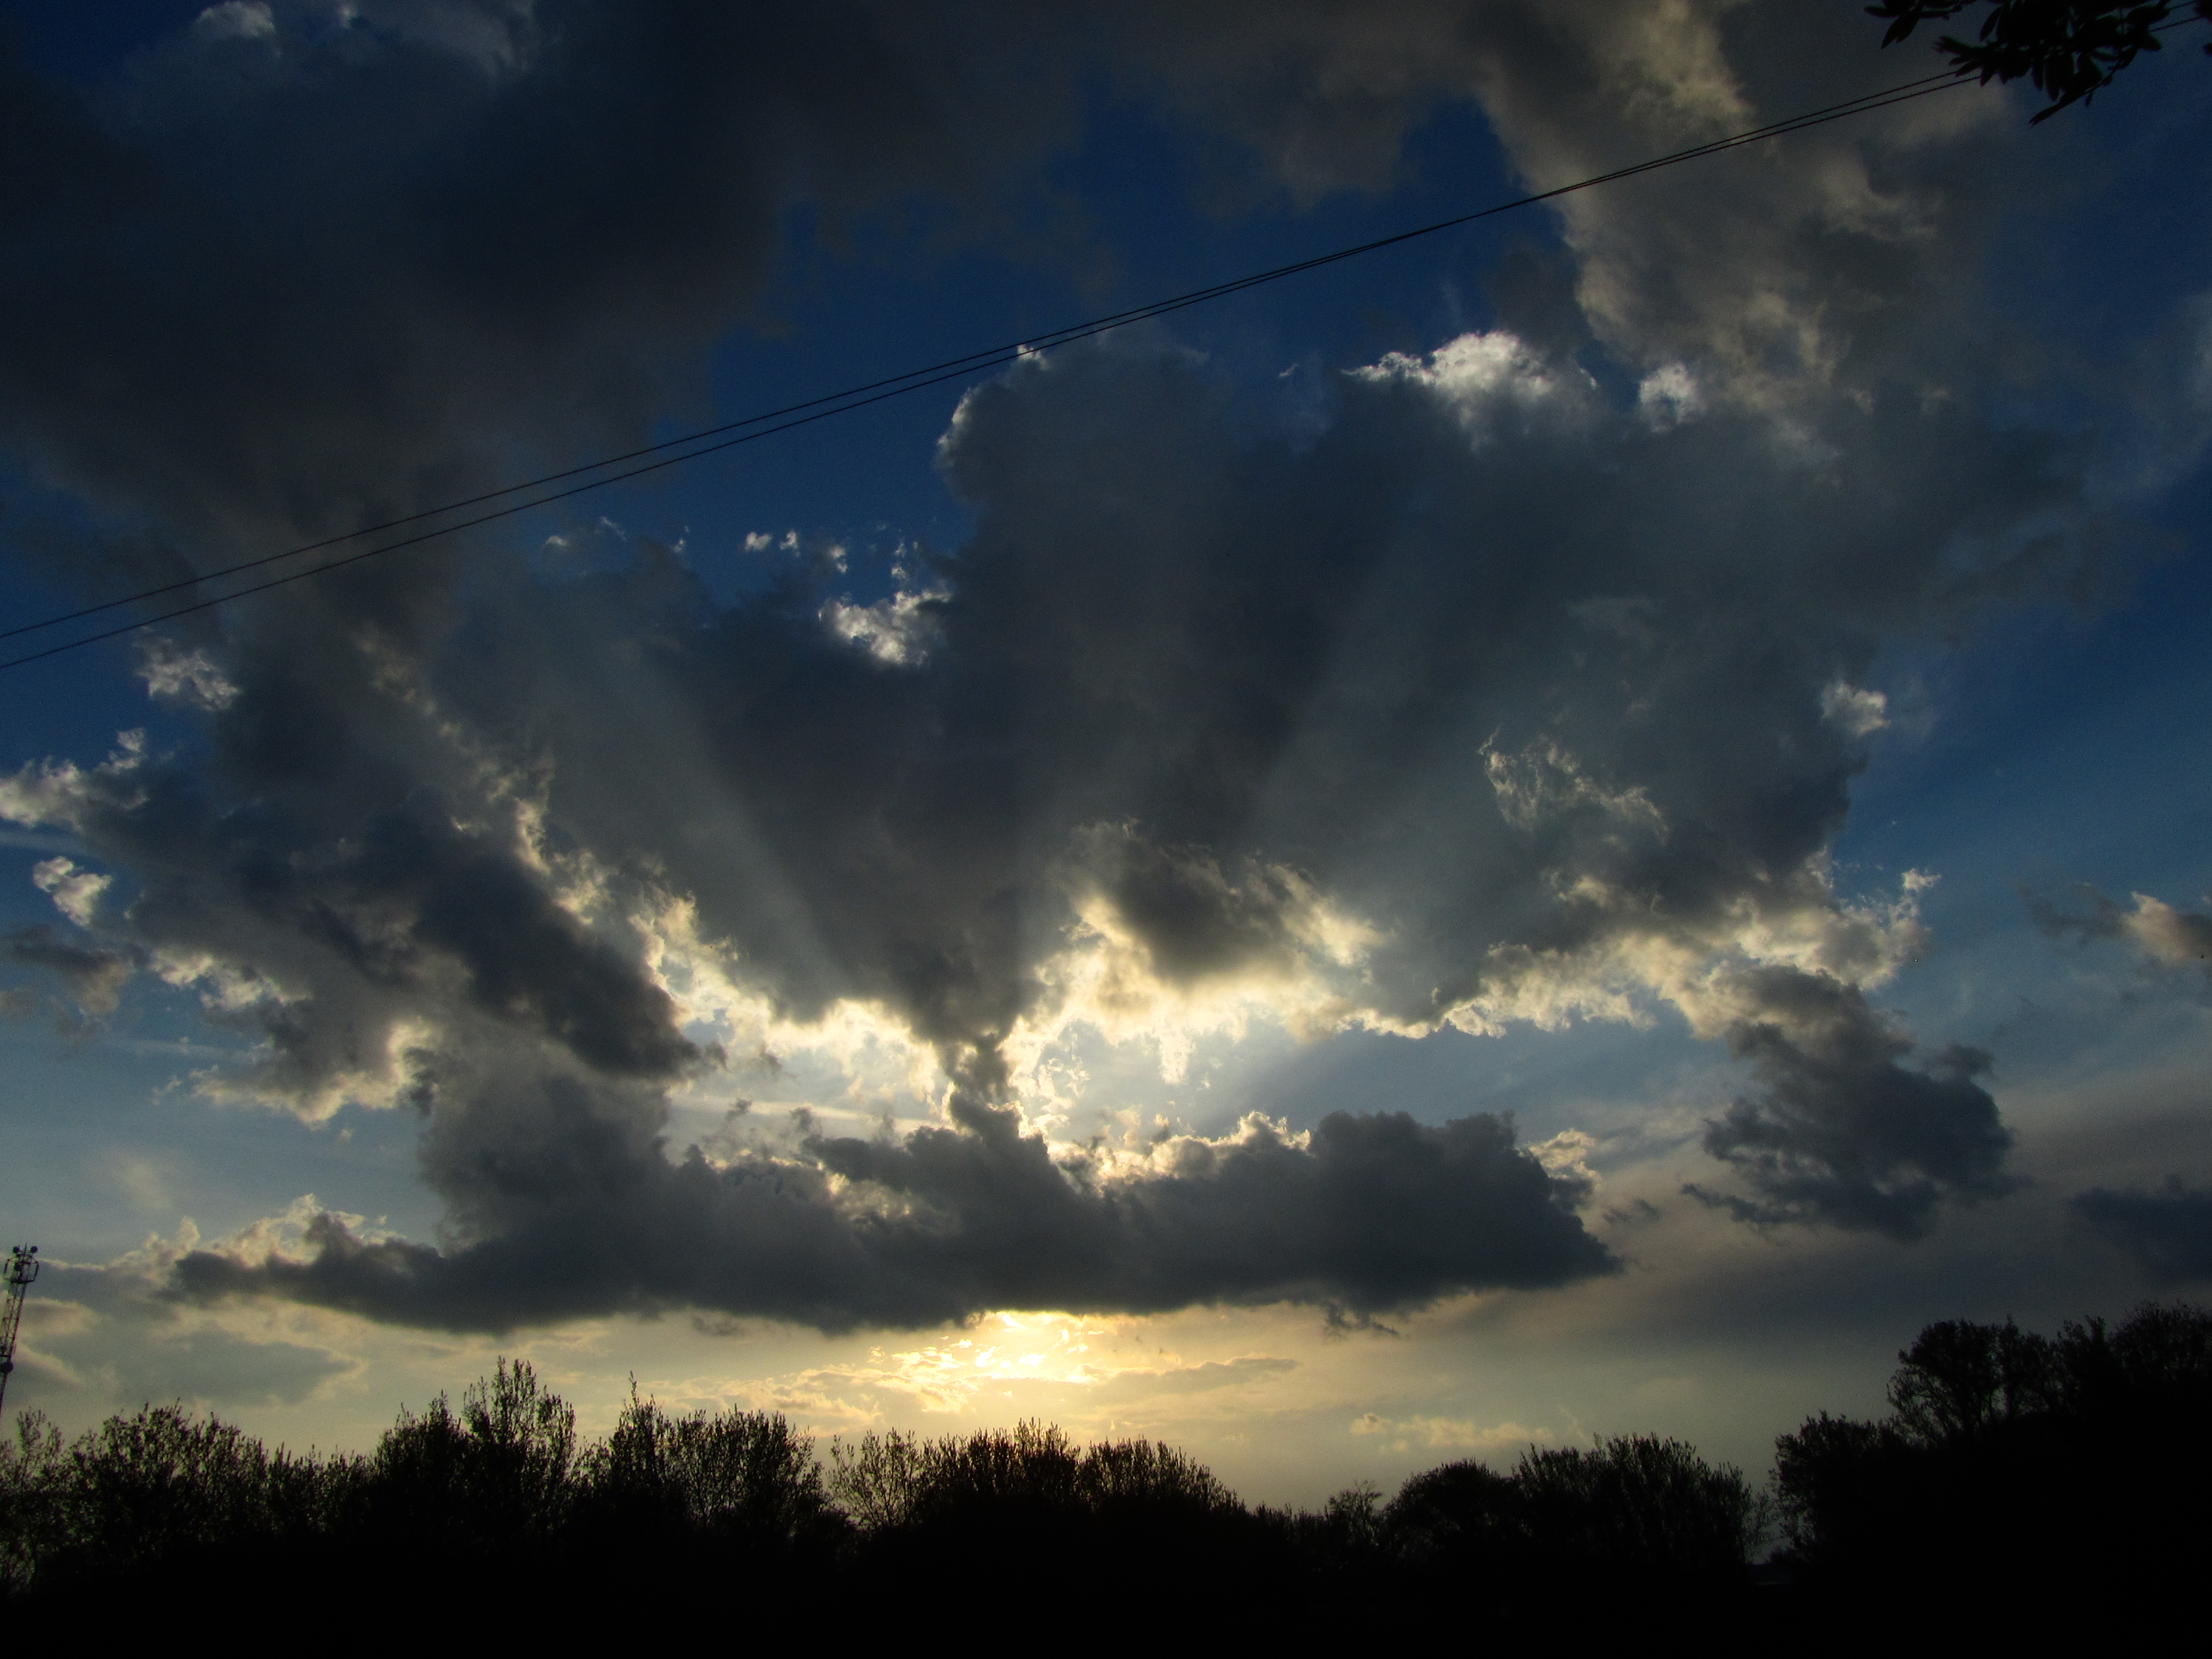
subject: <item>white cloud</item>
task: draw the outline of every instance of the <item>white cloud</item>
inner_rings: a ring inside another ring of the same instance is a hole
[[[1852,686],[1838,679],[1823,689],[1820,705],[1823,714],[1852,738],[1863,738],[1889,726],[1887,697],[1882,693]]]
[[[1590,806],[1629,825],[1641,827],[1663,842],[1668,830],[1664,818],[1641,785],[1609,792],[1591,779],[1576,757],[1552,739],[1538,739],[1517,754],[1504,754],[1486,743],[1484,749],[1487,770],[1502,815],[1519,830],[1534,830],[1542,820]]]
[[[1571,419],[1595,389],[1585,373],[1547,362],[1510,331],[1461,335],[1422,358],[1391,351],[1373,365],[1352,371],[1354,378],[1374,384],[1398,382],[1425,388],[1450,410],[1478,444],[1495,437],[1508,422],[1525,423],[1547,416]]]
[[[49,896],[59,910],[79,927],[93,927],[101,896],[114,881],[112,874],[84,870],[66,856],[43,860],[33,867],[33,883]]]
[[[170,641],[155,637],[142,647],[139,673],[151,697],[207,711],[220,711],[236,699],[239,689],[216,665],[204,647],[181,651]]]
[[[1657,427],[1668,427],[1694,417],[1703,410],[1705,402],[1693,374],[1685,364],[1677,362],[1662,365],[1643,378],[1638,387],[1638,405],[1647,421]]]
[[[2212,917],[2200,912],[2185,912],[2153,896],[2139,893],[2132,895],[2135,910],[2122,921],[2125,932],[2153,960],[2167,966],[2197,966],[2212,972]]]
[[[842,599],[831,599],[823,608],[822,619],[832,636],[860,648],[877,661],[893,667],[916,668],[924,665],[942,633],[937,617],[948,594],[945,589],[899,592],[861,605]]]

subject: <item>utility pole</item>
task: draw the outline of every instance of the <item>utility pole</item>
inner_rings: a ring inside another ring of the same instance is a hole
[[[0,1410],[3,1410],[6,1383],[14,1368],[14,1353],[27,1288],[38,1275],[37,1246],[17,1246],[14,1247],[6,1269],[4,1304],[0,1304]]]

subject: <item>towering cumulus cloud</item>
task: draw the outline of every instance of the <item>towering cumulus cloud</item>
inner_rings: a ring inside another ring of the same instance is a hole
[[[1757,1085],[1709,1126],[1721,1203],[1747,1220],[1922,1233],[1942,1203],[2001,1194],[2008,1137],[1973,1050],[1924,1056],[1868,996],[1923,945],[1913,896],[1840,894],[1828,854],[1887,704],[1867,684],[1883,644],[2075,575],[2085,438],[1995,423],[1960,327],[1968,278],[1943,262],[1972,233],[1930,179],[1972,175],[1995,143],[1969,118],[1930,116],[1571,204],[1562,256],[1504,272],[1497,325],[1312,381],[1249,379],[1141,331],[1016,368],[970,391],[941,441],[941,471],[976,526],[954,554],[909,554],[890,598],[851,592],[837,559],[761,542],[762,583],[732,602],[664,548],[553,580],[486,543],[434,574],[363,568],[230,612],[147,647],[148,687],[199,720],[204,746],[31,766],[0,787],[9,819],[70,830],[102,868],[49,872],[69,927],[10,939],[98,1012],[124,975],[155,974],[257,1045],[203,1087],[323,1116],[348,1103],[414,1106],[450,1237],[438,1248],[317,1223],[300,1253],[185,1256],[179,1294],[283,1294],[392,1320],[487,1329],[586,1311],[688,1305],[840,1327],[927,1322],[1006,1305],[1128,1310],[1292,1297],[1365,1316],[1480,1287],[1555,1285],[1615,1265],[1577,1217],[1589,1178],[1550,1169],[1490,1116],[1425,1123],[1357,1099],[1301,1134],[1258,1115],[1224,1134],[1109,1135],[1046,1101],[1040,1057],[1078,1029],[1158,1043],[1223,1006],[1307,1034],[1668,1017],[1732,1046]],[[1402,137],[1442,100],[1473,101],[1539,185],[1820,102],[1837,53],[1763,7],[1653,3],[1128,8],[999,27],[1000,8],[501,5],[222,6],[148,66],[128,109],[19,103],[81,191],[9,200],[33,258],[9,262],[0,413],[20,452],[131,532],[52,535],[98,580],[214,562],[242,532],[281,542],[467,491],[522,449],[621,435],[686,388],[774,267],[781,214],[921,196],[977,236],[1057,143],[1086,64],[1252,149],[1257,179],[1310,195],[1387,176]],[[670,1142],[671,1098],[748,1058],[736,1001],[788,1036],[864,1017],[912,1045],[935,1118],[863,1139],[753,1124],[688,1151]],[[191,399],[148,398],[138,360]],[[280,116],[313,141],[255,143]],[[159,270],[124,251],[167,238]]]

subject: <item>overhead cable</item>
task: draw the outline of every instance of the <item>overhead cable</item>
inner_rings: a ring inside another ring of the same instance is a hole
[[[12,669],[570,498],[846,413],[1054,350],[1103,333],[1574,193],[1973,83],[1947,71],[1458,216],[932,364],[333,536],[2,631],[0,640],[34,633],[411,526],[425,526],[401,537],[1,661],[0,671]]]

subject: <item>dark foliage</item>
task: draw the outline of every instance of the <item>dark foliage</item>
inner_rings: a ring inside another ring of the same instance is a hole
[[[1369,1487],[1340,1493],[1317,1512],[1248,1508],[1203,1466],[1167,1445],[1134,1439],[1082,1447],[1040,1423],[931,1440],[896,1431],[830,1443],[826,1465],[781,1416],[742,1412],[674,1417],[635,1394],[606,1439],[579,1449],[572,1411],[522,1363],[503,1363],[453,1407],[444,1398],[401,1417],[368,1457],[272,1455],[233,1426],[161,1407],[112,1420],[68,1445],[33,1413],[0,1455],[0,1566],[15,1617],[113,1632],[189,1601],[210,1583],[249,1587],[264,1619],[318,1618],[342,1607],[357,1638],[424,1624],[544,1633],[686,1626],[725,1605],[834,1612],[842,1630],[901,1625],[956,1594],[986,1601],[995,1615],[1066,1618],[1072,1584],[1137,1599],[1115,1615],[1200,1630],[1423,1632],[1479,1588],[1499,1626],[1539,1628],[1572,1593],[1585,1617],[1661,1583],[1724,1596],[1741,1588],[1758,1505],[1735,1471],[1711,1468],[1680,1443],[1626,1437],[1584,1451],[1532,1451],[1510,1476],[1459,1463],[1420,1475],[1389,1504]]]
[[[1590,1585],[1605,1585],[1647,1606],[1654,1599],[1710,1602],[1741,1588],[1749,1557],[1766,1529],[1766,1504],[1735,1468],[1711,1467],[1680,1441],[1621,1436],[1589,1449],[1529,1449],[1510,1477],[1474,1462],[1452,1463],[1413,1478],[1379,1516],[1379,1532],[1414,1582],[1437,1593],[1477,1582],[1499,1603],[1526,1603],[1531,1614],[1562,1595],[1583,1597]]]
[[[457,1414],[442,1395],[420,1416],[404,1411],[379,1443],[348,1522],[377,1541],[427,1551],[511,1556],[527,1553],[564,1533],[577,1495],[574,1409],[541,1388],[527,1362],[501,1362],[494,1377],[471,1386]]]
[[[2149,1606],[2203,1555],[2208,1524],[2192,1504],[2212,1472],[2212,1313],[2153,1305],[2112,1328],[2094,1319],[2046,1339],[2008,1325],[1935,1324],[1900,1356],[1887,1419],[1872,1424],[1820,1415],[1778,1443],[1785,1554],[1759,1579],[1750,1565],[1769,1528],[1770,1500],[1683,1443],[1644,1436],[1524,1454],[1510,1474],[1459,1462],[1415,1476],[1390,1500],[1362,1486],[1311,1511],[1249,1507],[1187,1455],[1151,1441],[1081,1445],[1041,1423],[933,1439],[892,1431],[815,1447],[781,1417],[748,1411],[673,1416],[635,1392],[605,1439],[580,1446],[572,1411],[521,1361],[396,1422],[369,1456],[273,1454],[233,1426],[165,1407],[112,1419],[70,1443],[33,1413],[0,1450],[0,1582],[14,1629],[139,1636],[210,1597],[251,1607],[270,1633],[343,1623],[337,1646],[378,1645],[430,1629],[573,1640],[699,1628],[739,1610],[756,1640],[833,1628],[849,1638],[971,1613],[1038,1620],[1080,1647],[1153,1632],[1413,1639],[1480,1625],[1496,1637],[1648,1628],[1653,1618],[1692,1620],[1710,1636],[1829,1638],[1905,1603],[2030,1607],[2054,1584]]]
[[[2047,1607],[2053,1590],[2141,1609],[2191,1580],[2212,1534],[2203,1498],[2212,1478],[2212,1313],[2185,1306],[2144,1305],[2115,1328],[2099,1318],[2067,1325],[2050,1339],[2006,1325],[1933,1324],[1903,1353],[1890,1389],[1891,1416],[1877,1423],[1820,1416],[1778,1442],[1778,1480],[1786,1540],[1809,1585],[1838,1605],[1875,1616],[1905,1601],[2029,1610]]]
[[[2160,29],[2187,7],[2166,0],[2107,3],[2096,0],[1885,0],[1867,8],[1871,15],[1889,21],[1885,46],[1910,37],[1921,23],[1947,20],[1987,3],[1977,40],[1944,34],[1936,47],[1954,64],[1956,74],[2007,82],[2025,78],[2051,100],[2031,119],[2039,123],[2073,102],[2087,102],[2142,52],[2161,50]],[[2212,0],[2193,0],[2197,16],[2212,20]]]
[[[653,1401],[639,1400],[634,1392],[611,1436],[582,1459],[574,1517],[575,1529],[606,1547],[641,1543],[663,1559],[669,1549],[692,1546],[787,1554],[842,1539],[848,1523],[830,1502],[810,1443],[780,1416],[740,1413],[671,1418]]]

